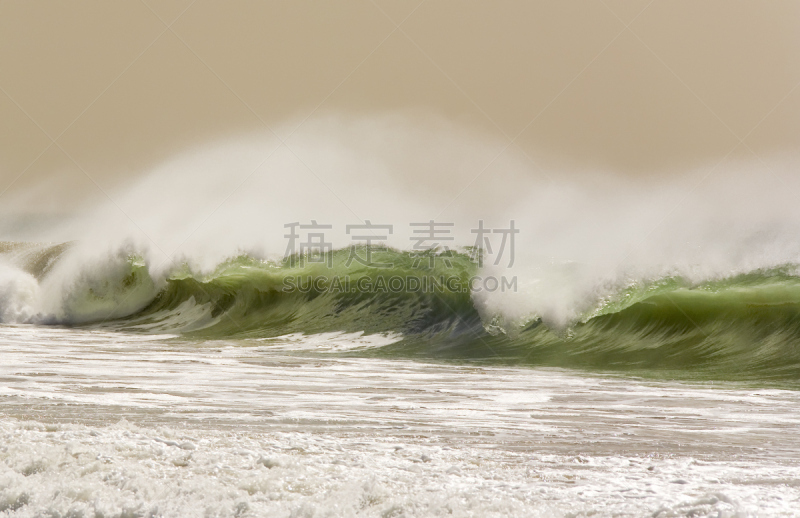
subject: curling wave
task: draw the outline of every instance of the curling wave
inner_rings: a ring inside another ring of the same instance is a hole
[[[161,280],[153,279],[142,259],[130,252],[91,278],[75,279],[59,314],[33,314],[33,290],[30,281],[37,277],[43,285],[67,245],[44,247],[6,246],[6,256],[13,252],[24,270],[14,279],[0,275],[0,317],[5,321],[110,327],[129,332],[178,334],[197,339],[261,339],[292,334],[314,334],[335,331],[354,333],[399,335],[402,339],[385,346],[352,351],[346,354],[435,358],[622,371],[643,375],[731,380],[800,381],[800,278],[796,264],[699,281],[673,276],[630,282],[596,301],[567,327],[547,326],[536,313],[512,322],[476,303],[471,281],[481,270],[467,253],[447,252],[422,261],[415,255],[391,249],[373,250],[373,262],[391,264],[391,268],[371,268],[351,260],[351,250],[338,250],[316,262],[271,262],[244,255],[226,261],[210,273],[197,274],[184,264]],[[417,289],[393,289],[391,279],[416,280]],[[14,286],[21,294],[15,299],[9,290]]]

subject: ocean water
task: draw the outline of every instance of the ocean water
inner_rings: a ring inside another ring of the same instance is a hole
[[[0,506],[8,516],[763,516],[796,515],[800,506],[800,440],[798,436],[800,395],[792,390],[604,376],[552,368],[523,368],[344,356],[340,353],[382,348],[399,337],[340,333],[233,340],[190,340],[172,335],[134,335],[112,331],[10,325],[0,328],[2,350],[0,444]]]
[[[331,264],[262,259],[242,253],[201,272],[184,263],[159,276],[143,256],[130,249],[100,255],[102,262],[73,261],[80,246],[6,243],[0,283],[0,513],[10,516],[275,516],[298,517],[351,516],[800,516],[800,280],[792,263],[701,279],[676,274],[640,279],[604,291],[565,327],[540,314],[522,320],[487,311],[489,304],[469,288],[468,279],[482,271],[469,251],[436,253],[437,262],[416,264],[414,254],[389,248],[374,249],[374,258],[395,265],[387,271],[347,263],[348,249],[331,252]],[[427,291],[373,289],[381,277],[436,277],[445,274],[465,282]],[[350,278],[356,288],[336,291],[315,279]]]

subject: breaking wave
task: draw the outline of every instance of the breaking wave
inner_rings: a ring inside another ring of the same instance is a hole
[[[60,278],[57,304],[46,299],[68,246],[19,245],[7,254],[5,266],[0,270],[0,317],[4,322],[106,327],[134,333],[173,333],[196,339],[261,340],[291,334],[312,335],[327,332],[390,334],[402,338],[384,346],[350,350],[347,354],[487,361],[514,364],[616,370],[646,375],[732,380],[800,381],[800,275],[795,264],[700,280],[677,276],[629,279],[584,301],[586,309],[563,326],[533,312],[515,320],[491,309],[476,290],[487,289],[474,281],[482,272],[469,251],[438,253],[419,261],[419,256],[387,247],[372,251],[374,262],[393,264],[389,269],[368,267],[351,260],[351,250],[343,249],[321,258],[320,262],[296,261],[292,257],[276,263],[244,254],[224,262],[208,273],[193,272],[187,264],[153,278],[144,259],[127,249],[111,255],[103,266],[91,265],[68,282]],[[516,291],[525,287],[509,282],[505,289]],[[9,253],[16,254],[16,268],[10,266]]]
[[[800,381],[800,273],[800,207],[796,199],[796,156],[772,157],[766,162],[733,158],[676,172],[628,177],[608,171],[538,168],[507,143],[439,118],[412,118],[395,114],[354,118],[334,114],[310,118],[292,138],[291,149],[258,132],[190,148],[145,171],[135,172],[102,202],[88,202],[69,217],[56,214],[25,226],[14,218],[37,206],[35,189],[1,208],[0,231],[7,239],[61,244],[0,243],[0,321],[4,323],[108,327],[128,332],[173,334],[204,340],[255,340],[266,345],[271,337],[338,332],[400,337],[380,346],[348,348],[346,354],[400,356],[615,370],[670,377]],[[329,255],[320,263],[293,263],[279,255],[287,248],[285,223],[312,220],[328,225]],[[514,220],[518,230],[514,264],[478,266],[470,257],[477,221],[498,232]],[[370,268],[350,260],[348,225],[369,222],[394,224],[373,259],[391,268]],[[435,221],[451,224],[453,245],[462,247],[420,261],[405,249],[416,236],[411,221]]]

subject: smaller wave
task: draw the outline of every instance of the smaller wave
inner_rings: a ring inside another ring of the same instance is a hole
[[[19,292],[16,297],[7,296],[6,308],[18,307],[22,302],[12,303],[24,299],[26,306],[24,312],[19,312],[13,321],[42,324],[82,325],[123,318],[134,314],[149,304],[158,292],[155,281],[151,277],[145,261],[130,248],[122,248],[99,256],[95,254],[87,256],[73,244],[2,243],[0,250],[0,259],[6,270],[6,293]],[[12,318],[9,313],[0,322],[11,322]]]

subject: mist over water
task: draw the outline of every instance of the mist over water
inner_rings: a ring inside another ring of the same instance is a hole
[[[241,254],[278,261],[287,247],[287,222],[331,224],[324,237],[336,249],[353,245],[346,224],[393,224],[393,232],[384,243],[399,250],[410,250],[414,242],[410,222],[453,222],[451,248],[474,246],[479,219],[489,228],[507,228],[512,219],[521,232],[516,235],[513,267],[508,269],[508,257],[486,261],[483,274],[516,276],[520,286],[516,292],[475,293],[475,303],[487,319],[500,313],[508,323],[540,318],[553,327],[562,328],[576,322],[602,300],[635,283],[676,275],[696,283],[800,262],[800,209],[787,194],[783,176],[796,163],[786,157],[767,166],[759,161],[724,160],[668,175],[630,177],[607,171],[545,170],[514,146],[436,117],[416,118],[390,114],[380,117],[327,116],[309,120],[282,144],[270,133],[251,133],[195,147],[148,171],[131,171],[126,183],[103,203],[87,205],[70,218],[30,231],[28,241],[76,242],[35,287],[22,265],[5,260],[2,311],[4,321],[25,321],[40,313],[43,318],[69,319],[65,306],[91,284],[113,283],[128,275],[126,260],[131,253],[140,256],[153,281],[110,315],[119,318],[146,306],[175,267],[187,263],[194,272],[208,273],[225,260]]]

